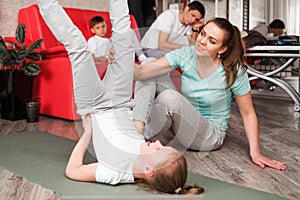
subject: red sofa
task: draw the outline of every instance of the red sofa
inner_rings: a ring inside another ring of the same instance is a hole
[[[40,14],[37,5],[33,5],[26,8],[20,9],[18,15],[18,23],[24,23],[26,26],[26,42],[30,44],[38,39],[42,38],[43,42],[39,50],[43,54],[43,59],[37,62],[41,68],[40,76],[34,77],[33,98],[40,98],[41,102],[40,114],[52,116],[65,119],[72,120],[80,119],[80,116],[76,112],[76,106],[74,102],[72,77],[70,60],[64,47],[60,42],[58,42],[45,23]],[[79,28],[86,39],[90,38],[92,34],[89,27],[89,22],[91,18],[97,15],[102,16],[107,23],[107,38],[111,37],[111,25],[109,17],[109,12],[102,11],[86,10],[74,8],[64,8],[66,12],[70,17],[74,24]],[[96,67],[99,74],[102,78],[108,63],[96,63]],[[138,37],[140,37],[137,24],[135,19],[131,14],[130,18],[131,22],[131,26],[135,31]],[[175,84],[178,89],[180,89],[180,76],[173,71],[174,79],[177,80]],[[9,42],[9,37],[5,39]]]

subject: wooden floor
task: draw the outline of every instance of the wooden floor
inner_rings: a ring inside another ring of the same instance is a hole
[[[278,171],[268,168],[262,169],[252,163],[249,156],[249,151],[247,142],[243,128],[241,118],[235,103],[233,103],[232,114],[230,121],[224,146],[220,150],[207,153],[191,152],[189,151],[185,153],[189,166],[189,170],[195,173],[243,186],[272,193],[289,199],[296,200],[300,200],[300,120],[299,113],[294,113],[293,107],[294,103],[289,100],[276,100],[269,98],[254,97],[253,99],[255,108],[259,119],[261,146],[261,152],[265,155],[286,163],[288,167],[286,171]],[[0,135],[5,135],[16,132],[21,132],[27,130],[39,130],[73,139],[78,139],[78,134],[82,132],[81,121],[76,122],[41,116],[39,123],[28,123],[24,120],[14,121],[9,121],[0,119]]]

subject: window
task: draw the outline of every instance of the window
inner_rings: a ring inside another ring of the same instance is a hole
[[[300,17],[300,11],[299,13],[300,7],[300,1],[298,0],[268,0],[267,3],[266,10],[267,8],[267,21],[270,22],[277,18],[278,18],[284,21],[286,26],[287,34],[292,35],[300,35],[300,21],[299,23]]]
[[[242,9],[243,14],[243,18],[242,27],[243,31],[248,31],[249,29],[249,0],[243,0],[243,7],[242,5],[243,11]]]

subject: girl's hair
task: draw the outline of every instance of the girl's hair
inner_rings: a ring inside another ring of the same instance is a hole
[[[224,39],[223,42],[222,46],[227,48],[227,49],[224,53],[220,55],[225,72],[227,85],[226,89],[230,88],[233,85],[237,78],[238,71],[240,67],[243,67],[244,73],[246,72],[247,68],[245,64],[245,45],[241,37],[241,35],[239,29],[235,26],[230,23],[227,19],[221,18],[215,18],[211,20],[210,20],[205,24],[207,24],[211,22],[215,24],[221,29],[225,31]]]
[[[185,185],[185,183],[187,179],[188,172],[187,171],[187,163],[185,158],[181,155],[180,156],[177,160],[176,160],[170,164],[164,167],[159,169],[154,172],[154,176],[150,179],[140,179],[137,185],[147,190],[153,191],[153,192],[157,193],[180,194],[199,194],[203,192],[204,190],[203,188],[196,185],[192,186],[189,186]]]

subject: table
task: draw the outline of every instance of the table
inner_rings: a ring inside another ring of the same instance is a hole
[[[294,111],[300,112],[300,95],[291,85],[284,81],[280,79],[272,76],[286,69],[291,64],[295,62],[300,56],[300,45],[261,45],[259,46],[255,46],[247,49],[246,57],[250,57],[273,58],[285,58],[285,62],[280,66],[276,69],[269,72],[263,73],[253,68],[250,64],[245,63],[248,67],[247,72],[252,75],[249,79],[254,80],[259,78],[270,82],[278,86],[283,90],[291,97],[295,104],[294,107]],[[299,75],[299,82],[298,87],[300,92],[300,72]],[[299,63],[300,66],[300,60]]]

